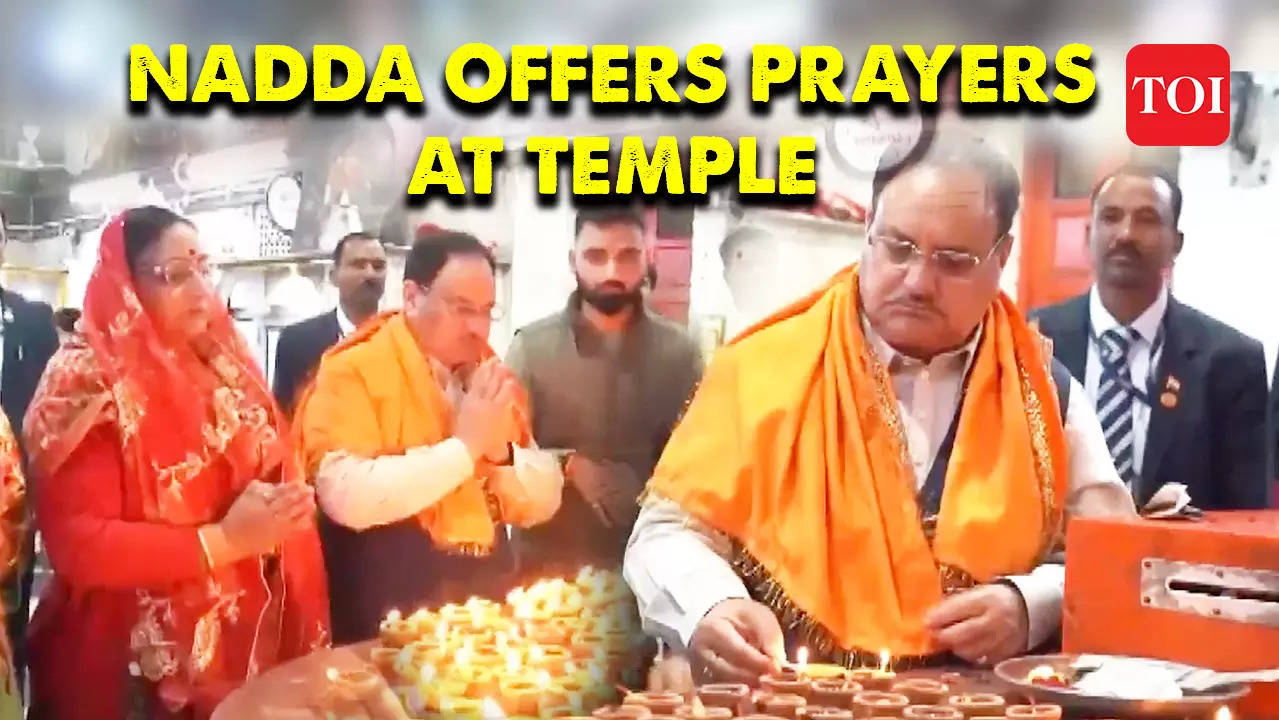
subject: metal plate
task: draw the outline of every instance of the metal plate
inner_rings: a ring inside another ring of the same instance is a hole
[[[1126,700],[1085,694],[1068,688],[1054,688],[1037,685],[1024,681],[1030,671],[1040,666],[1050,666],[1060,672],[1069,672],[1078,655],[1070,654],[1016,657],[998,664],[993,670],[1000,681],[1034,698],[1036,702],[1059,704],[1067,713],[1106,717],[1145,718],[1201,718],[1209,720],[1220,707],[1232,705],[1249,692],[1248,685],[1233,684],[1209,693],[1189,695],[1176,700]]]
[[[1151,558],[1144,558],[1141,565],[1140,600],[1141,606],[1268,627],[1279,627],[1279,572]]]

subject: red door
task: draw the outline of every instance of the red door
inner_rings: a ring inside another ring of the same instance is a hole
[[[669,319],[682,325],[687,325],[691,286],[691,247],[692,209],[672,209],[664,208],[646,211],[647,240],[657,275],[657,283],[650,296],[650,305],[655,311]]]
[[[1021,216],[1021,252],[1019,268],[1018,302],[1025,311],[1061,301],[1086,292],[1093,280],[1093,268],[1087,240],[1087,227],[1091,209],[1090,194],[1098,181],[1126,162],[1160,167],[1176,178],[1179,148],[1140,148],[1124,143],[1115,149],[1092,148],[1064,150],[1046,142],[1028,143],[1023,172],[1023,204]]]
[[[1087,225],[1090,209],[1090,202],[1087,191],[1080,187],[1063,187],[1059,179],[1064,173],[1058,162],[1058,153],[1048,145],[1028,148],[1025,160],[1023,190],[1024,203],[1021,216],[1021,246],[1018,289],[1018,301],[1023,310],[1030,310],[1064,300],[1087,291],[1092,281],[1092,267],[1087,244]]]

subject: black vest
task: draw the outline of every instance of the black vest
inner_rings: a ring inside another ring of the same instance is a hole
[[[333,641],[337,645],[359,642],[375,636],[380,622],[392,608],[408,614],[420,608],[434,609],[444,604],[464,601],[473,595],[501,601],[514,584],[510,551],[503,527],[498,528],[498,543],[490,556],[478,557],[453,554],[437,548],[414,518],[358,532],[339,525],[320,513],[320,533],[329,580]]]

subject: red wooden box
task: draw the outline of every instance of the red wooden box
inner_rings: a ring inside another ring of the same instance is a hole
[[[1279,510],[1208,513],[1204,520],[1072,519],[1067,536],[1066,583],[1063,610],[1063,645],[1065,651],[1150,657],[1186,663],[1221,671],[1245,671],[1279,667]],[[1256,685],[1237,710],[1239,718],[1279,719],[1279,683]]]

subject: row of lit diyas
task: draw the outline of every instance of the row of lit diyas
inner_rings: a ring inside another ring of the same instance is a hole
[[[379,628],[380,644],[372,650],[371,659],[413,716],[490,717],[501,714],[507,717],[559,717],[581,714],[615,699],[617,685],[627,679],[622,673],[637,666],[635,652],[640,632],[634,604],[620,576],[587,568],[573,582],[555,578],[511,591],[505,604],[474,598],[463,604],[445,606],[434,611],[420,610],[407,616],[392,611]]]
[[[882,652],[879,667],[848,669],[839,666],[807,663],[806,650],[801,649],[796,663],[787,663],[778,674],[763,677],[758,691],[741,684],[711,684],[696,688],[691,700],[677,693],[630,693],[620,705],[597,709],[591,717],[609,720],[656,720],[704,718],[708,720],[729,720],[733,718],[756,720],[851,720],[855,718],[903,718],[907,720],[963,720],[967,718],[1007,718],[1037,720],[1061,720],[1062,708],[1056,705],[1011,705],[1001,695],[964,692],[959,675],[949,680],[926,678],[899,678],[891,668],[890,654]]]

